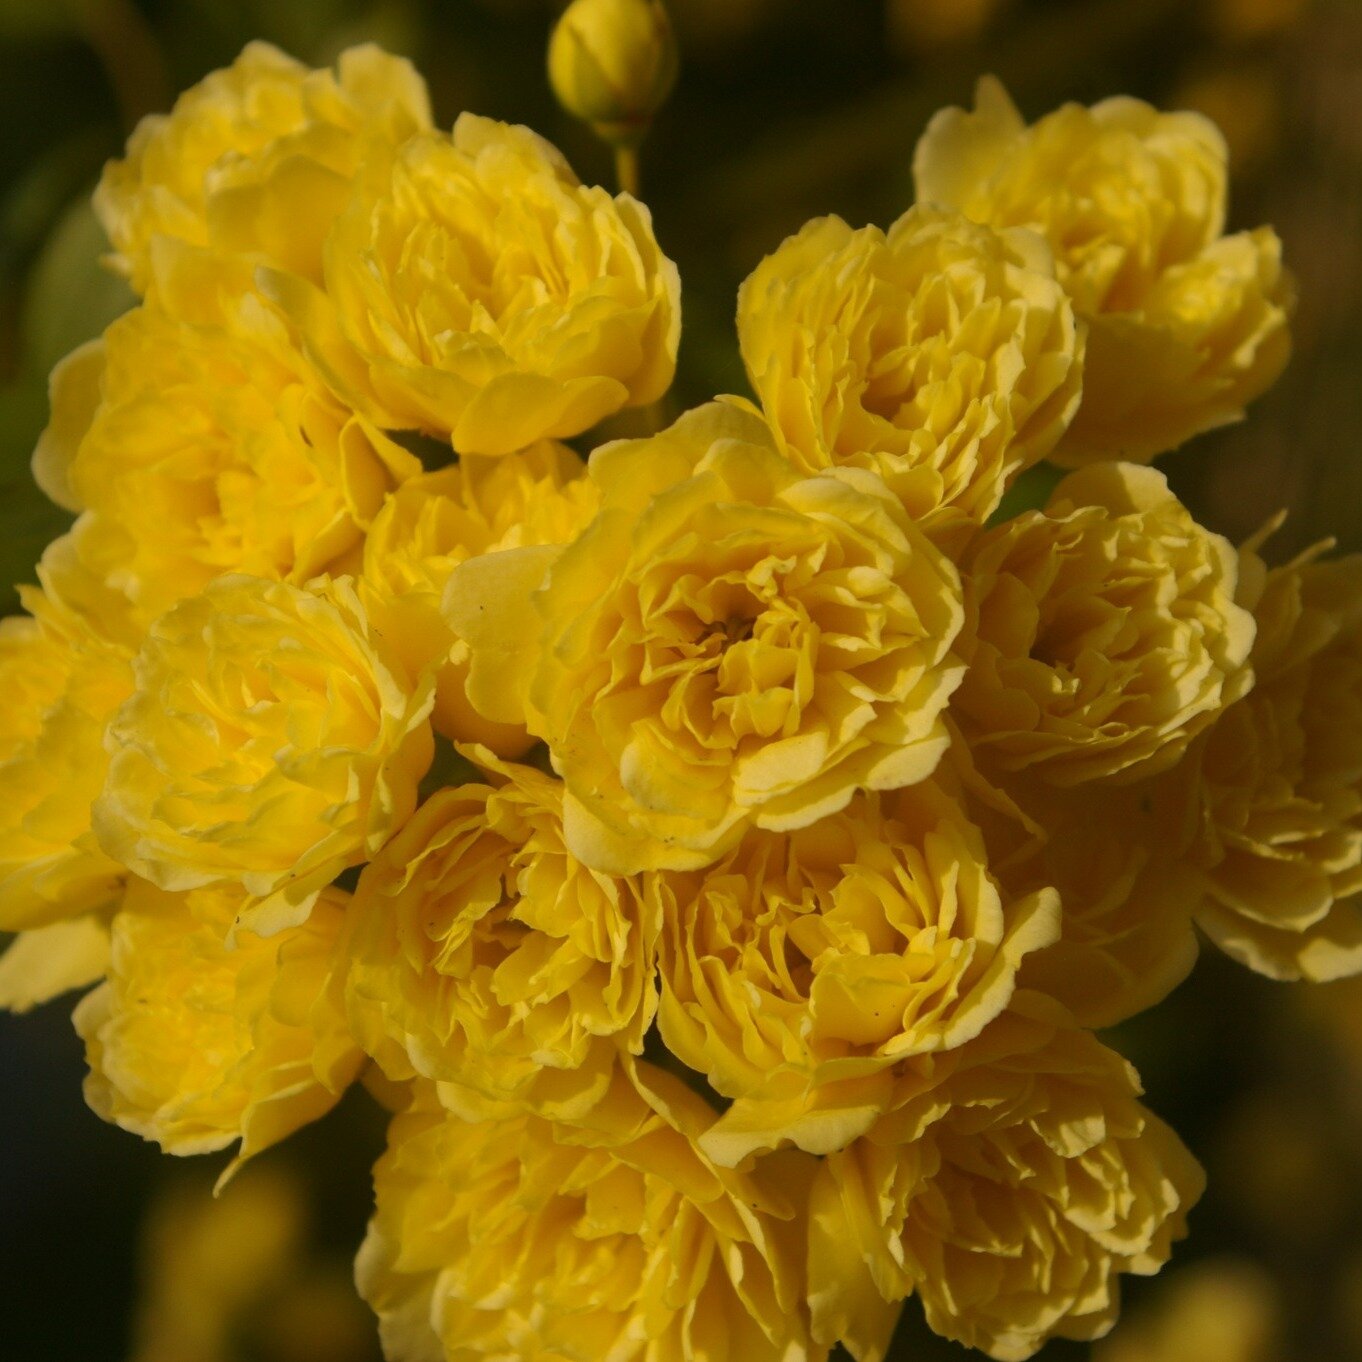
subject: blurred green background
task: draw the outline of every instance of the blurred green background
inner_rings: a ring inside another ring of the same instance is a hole
[[[1270,551],[1279,558],[1326,535],[1362,549],[1362,9],[1357,0],[671,0],[683,54],[683,78],[644,152],[644,187],[663,246],[682,269],[685,315],[678,401],[744,389],[732,321],[736,286],[762,255],[816,213],[887,223],[909,204],[911,149],[929,115],[942,104],[967,102],[979,73],[997,72],[1030,118],[1069,98],[1088,102],[1119,92],[1208,113],[1225,129],[1233,157],[1232,228],[1274,223],[1300,284],[1295,357],[1286,376],[1244,424],[1203,436],[1161,465],[1205,524],[1241,539],[1282,506],[1292,515]],[[169,1159],[90,1116],[80,1099],[81,1057],[64,1002],[0,1022],[0,1351],[6,1362],[344,1362],[376,1357],[372,1326],[345,1296],[345,1270],[368,1211],[368,1167],[382,1145],[382,1112],[357,1091],[329,1120],[262,1159],[263,1172],[208,1210],[207,1188],[217,1170]],[[465,108],[531,125],[561,145],[584,179],[609,180],[608,153],[554,107],[543,76],[544,43],[557,6],[545,0],[0,0],[0,565],[4,610],[65,518],[32,488],[27,461],[45,418],[47,371],[131,302],[123,285],[98,267],[102,238],[87,204],[95,177],[138,119],[260,37],[318,65],[355,41],[374,39],[418,62],[444,123]],[[1207,1163],[1212,1187],[1172,1268],[1156,1281],[1132,1283],[1126,1323],[1099,1349],[1055,1343],[1041,1357],[1109,1362],[1347,1362],[1362,1358],[1362,989],[1349,983],[1310,990],[1272,985],[1209,955],[1172,999],[1113,1038],[1143,1071],[1151,1101]],[[910,1303],[895,1357],[965,1359],[964,1351],[929,1337]]]

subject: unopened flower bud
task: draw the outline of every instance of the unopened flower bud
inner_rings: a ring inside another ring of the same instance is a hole
[[[652,117],[667,99],[675,82],[678,64],[676,46],[669,18],[660,0],[574,0],[559,20],[551,38],[548,57],[549,78],[558,100],[570,113],[589,123],[601,138],[616,145],[633,145],[643,139]]]

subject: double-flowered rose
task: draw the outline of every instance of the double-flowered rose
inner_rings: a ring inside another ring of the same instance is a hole
[[[1248,657],[1255,633],[1252,615],[1237,602],[1238,558],[1229,541],[1198,526],[1157,471],[1134,465],[1107,463],[1072,473],[1054,492],[1045,510],[1020,514],[975,538],[962,563],[971,621],[960,643],[970,665],[954,705],[979,760],[1066,786],[1101,779],[1132,780],[1172,765],[1195,736],[1253,684]]]
[[[1117,1318],[1120,1273],[1152,1274],[1163,1266],[1205,1184],[1202,1171],[1171,1130],[1138,1102],[1139,1082],[1131,1066],[1040,995],[1018,993],[1014,1007],[969,1047],[902,1075],[898,1106],[850,1148],[823,1161],[812,1193],[809,1282],[815,1336],[826,1344],[841,1338],[858,1362],[882,1362],[898,1301],[916,1294],[934,1331],[1007,1362],[1029,1358],[1049,1338],[1093,1339],[1108,1331]]]
[[[491,763],[498,782],[441,789],[427,801],[364,871],[348,914],[335,984],[364,1048],[397,1081],[417,1074],[438,1082],[449,1106],[464,1111],[494,1110],[497,1104],[515,1103],[555,1116],[578,1116],[604,1095],[621,1050],[639,1053],[656,1008],[655,945],[663,910],[663,886],[654,880],[615,878],[582,866],[563,845],[561,784],[530,767]]]
[[[1327,980],[1362,971],[1362,556],[1323,561],[1313,556],[1274,570],[1255,609],[1259,633],[1252,658],[1258,679],[1253,691],[1224,714],[1197,750],[1193,770],[1205,803],[1204,899],[1197,921],[1220,947],[1249,967],[1275,978]]]
[[[1043,890],[1057,894],[1062,925],[1060,938],[1029,954],[1018,968],[1018,983],[1061,1001],[1084,1027],[1108,1027],[1154,1005],[1187,977],[1199,953],[1193,919],[1203,895],[1199,874],[1189,855],[1198,830],[1195,788],[1180,765],[1152,777],[1118,785],[1107,782],[1096,800],[1090,782],[1063,787],[1025,773],[982,775],[963,743],[955,742],[946,761],[958,774],[964,807],[982,829],[988,861],[1005,893],[1014,899]]]
[[[981,80],[974,111],[949,108],[936,114],[916,148],[914,172],[919,200],[952,208],[994,228],[1031,227],[1051,244],[1059,277],[1089,329],[1082,405],[1056,457],[1074,463],[1115,457],[1145,462],[1203,430],[1242,417],[1244,406],[1276,381],[1289,355],[1290,282],[1281,265],[1281,244],[1271,227],[1225,236],[1227,157],[1223,136],[1210,121],[1194,113],[1161,113],[1141,101],[1119,96],[1091,107],[1068,104],[1028,127],[998,82]]]
[[[227,575],[157,620],[134,664],[136,688],[109,725],[106,741],[111,757],[105,787],[94,810],[102,848],[135,872],[169,891],[232,883],[245,889],[248,924],[262,934],[304,920],[318,893],[348,866],[367,860],[409,816],[432,752],[429,679],[411,678],[391,654],[346,579],[316,581],[308,589],[244,575]]]
[[[322,242],[367,151],[394,147],[432,122],[425,83],[409,63],[368,44],[341,53],[336,70],[311,70],[267,43],[253,41],[230,67],[214,72],[180,98],[169,115],[149,115],[135,128],[124,157],[106,165],[94,204],[115,251],[114,262],[142,291],[150,280],[152,244],[159,236],[243,253],[310,277],[319,275]]]
[[[415,458],[335,400],[304,359],[282,315],[249,287],[250,273],[194,248],[164,244],[157,254],[157,306],[141,306],[113,323],[99,343],[67,359],[53,383],[54,415],[34,463],[43,488],[69,508],[82,512],[79,552],[92,571],[125,595],[144,624],[227,571],[304,582],[356,550],[389,489],[420,470]]]
[[[97,845],[91,825],[91,804],[100,791],[107,763],[101,740],[106,722],[131,691],[132,677],[128,654],[99,636],[84,619],[39,591],[27,590],[23,598],[34,614],[7,618],[0,625],[0,678],[6,699],[0,723],[0,931],[22,931],[113,905],[125,871]]]
[[[858,789],[892,789],[929,776],[947,743],[942,713],[962,670],[951,650],[962,616],[958,576],[874,473],[851,468],[806,477],[773,449],[764,422],[734,407],[712,403],[654,438],[606,445],[593,455],[589,472],[601,489],[602,512],[571,546],[487,555],[456,568],[445,603],[454,625],[473,649],[468,696],[489,718],[513,720],[519,712],[546,741],[566,786],[565,815],[569,847],[588,864],[625,873],[652,868],[693,868],[713,862],[752,825],[777,830],[802,827],[845,806]]]
[[[344,915],[345,895],[331,889],[321,896],[307,922],[267,939],[240,932],[230,947],[225,940],[240,909],[240,891],[209,889],[175,895],[135,880],[114,917],[109,979],[80,1002],[75,1017],[90,1068],[85,1091],[90,1105],[106,1119],[158,1143],[169,1153],[192,1154],[222,1149],[240,1140],[239,1163],[327,1112],[358,1073],[363,1057],[348,1035],[343,1014],[329,1005],[323,993],[331,952]]]
[[[430,132],[410,138],[394,155],[368,163],[325,243],[325,291],[287,274],[272,275],[269,286],[299,321],[310,352],[341,395],[384,427],[419,429],[450,440],[460,454],[502,455],[546,437],[571,437],[624,407],[650,404],[664,394],[672,381],[680,329],[679,275],[657,245],[648,209],[629,196],[581,184],[557,149],[527,129],[464,113],[450,136]]]
[[[255,43],[136,133],[101,181],[96,207],[140,304],[57,366],[33,474],[75,522],[44,551],[20,617],[0,622],[0,1009],[24,1011],[75,988],[95,1112],[179,1155],[240,1147],[226,1171],[330,1110],[356,1076],[394,1116],[356,1276],[390,1362],[826,1362],[834,1349],[879,1362],[910,1295],[938,1334],[1017,1362],[1054,1337],[1093,1340],[1115,1322],[1120,1274],[1158,1271],[1203,1186],[1195,1160],[1141,1103],[1138,1076],[1091,1033],[1156,1004],[1193,966],[1198,926],[1234,958],[1272,977],[1325,979],[1362,972],[1362,560],[1309,553],[1278,570],[1198,525],[1148,460],[1243,409],[1286,361],[1289,288],[1270,229],[1225,236],[1225,146],[1207,121],[1123,99],[1063,108],[1028,129],[996,83],[933,121],[915,155],[920,202],[884,229],[816,218],[759,264],[740,290],[737,338],[756,401],[722,397],[661,428],[680,338],[679,277],[636,198],[581,184],[559,152],[528,129],[465,113],[445,132],[409,64],[364,46],[318,72]],[[675,74],[658,0],[572,4],[549,60],[566,101],[626,148]],[[1044,459],[1076,465],[1041,510],[1029,493]],[[655,433],[601,444],[591,429],[629,407],[654,409],[611,428]]]
[[[808,473],[839,466],[868,468],[884,477],[912,515],[942,535],[952,526],[982,523],[994,511],[1012,478],[1050,453],[1079,405],[1084,340],[1068,298],[1056,280],[1048,248],[1038,236],[1025,230],[993,231],[950,211],[918,206],[906,213],[886,231],[873,226],[854,230],[837,217],[814,219],[758,266],[739,292],[738,328],[746,368],[783,453]]]
[[[683,1362],[823,1362],[827,1352],[810,1341],[803,1292],[803,1199],[813,1167],[800,1155],[783,1155],[751,1174],[716,1168],[695,1144],[713,1114],[669,1075],[640,1064],[633,1084],[622,1075],[588,1122],[564,1125],[526,1116],[472,1123],[457,1120],[419,1087],[416,1103],[391,1123],[387,1151],[375,1167],[376,1210],[356,1266],[360,1292],[377,1312],[386,1355],[432,1362],[599,1362]]]
[[[725,1165],[789,1140],[816,1154],[840,1149],[870,1126],[891,1098],[895,1065],[914,1056],[953,1049],[976,1036],[1008,1004],[1023,956],[1056,940],[1060,927],[1058,898],[1047,888],[1014,902],[1004,898],[986,865],[984,842],[951,795],[931,781],[902,791],[858,796],[846,809],[794,833],[750,832],[737,849],[700,875],[677,875],[662,942],[660,1032],[669,1050],[733,1102],[704,1139],[707,1151]]]
[[[583,461],[565,444],[544,441],[500,459],[471,458],[407,480],[389,496],[365,537],[361,591],[381,611],[388,640],[400,649],[411,672],[435,668],[435,698],[432,720],[437,731],[455,741],[482,742],[507,758],[521,755],[534,742],[522,725],[493,724],[474,711],[465,694],[468,650],[442,615],[442,599],[450,574],[459,563],[484,553],[522,546],[569,543],[592,519],[600,501],[596,485],[586,477]]]

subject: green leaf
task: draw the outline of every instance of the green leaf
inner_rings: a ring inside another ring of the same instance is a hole
[[[1067,470],[1043,462],[1021,474],[1013,485],[1005,494],[999,506],[989,520],[990,525],[1001,523],[1027,511],[1040,509],[1045,506],[1058,483],[1066,476]]]
[[[30,378],[0,390],[0,614],[12,614],[18,609],[17,584],[35,581],[35,565],[49,542],[70,527],[72,516],[47,501],[33,481],[29,468],[30,453],[47,419],[46,382]]]
[[[99,263],[110,248],[87,195],[83,195],[62,214],[37,259],[29,279],[22,321],[25,366],[29,373],[46,375],[60,359],[84,342],[99,335],[108,324],[137,301],[127,283]]]

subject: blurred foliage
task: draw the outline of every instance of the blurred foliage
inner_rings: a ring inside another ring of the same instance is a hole
[[[1362,6],[1357,0],[670,0],[683,53],[683,76],[645,151],[643,192],[685,283],[685,332],[675,406],[745,387],[732,327],[736,286],[762,255],[816,213],[887,223],[910,201],[910,150],[932,111],[967,99],[980,72],[997,72],[1028,115],[1120,92],[1206,112],[1225,129],[1234,163],[1233,227],[1275,223],[1299,283],[1296,356],[1286,377],[1242,425],[1208,434],[1163,463],[1177,490],[1208,525],[1242,538],[1284,505],[1292,516],[1272,549],[1279,558],[1325,535],[1362,548]],[[97,266],[102,245],[87,200],[104,158],[116,153],[135,121],[261,36],[314,63],[366,38],[413,57],[427,77],[442,121],[464,108],[529,124],[560,144],[585,179],[609,180],[609,153],[555,107],[542,72],[551,0],[0,0],[0,481],[0,588],[8,611],[46,543],[68,520],[32,487],[27,461],[44,419],[50,365],[131,303],[124,286]],[[1170,1272],[1130,1289],[1129,1328],[1098,1350],[1054,1343],[1041,1356],[1115,1362],[1285,1362],[1362,1357],[1362,984],[1286,990],[1209,956],[1172,1000],[1113,1037],[1144,1074],[1152,1102],[1208,1164],[1212,1187]],[[184,1168],[93,1118],[80,1105],[80,1054],[62,1003],[19,1021],[0,1018],[0,1281],[6,1362],[126,1362],[149,1357],[149,1318],[188,1289],[162,1247],[166,1224],[191,1213],[181,1191],[155,1192]],[[359,1240],[368,1202],[367,1169],[381,1145],[381,1113],[360,1093],[263,1164],[305,1171],[309,1239],[344,1257]],[[336,1280],[291,1262],[300,1295],[258,1293],[222,1345],[223,1362],[342,1361],[375,1354],[371,1330],[361,1345],[343,1332],[346,1306],[322,1323]],[[897,1356],[960,1360],[963,1351],[930,1337],[910,1304]],[[1210,1311],[1225,1315],[1224,1352],[1177,1350]],[[1012,509],[1044,501],[1050,480],[1043,469],[1015,491]],[[211,1362],[181,1341],[176,1362]],[[142,1213],[150,1215],[140,1258],[134,1242]]]

